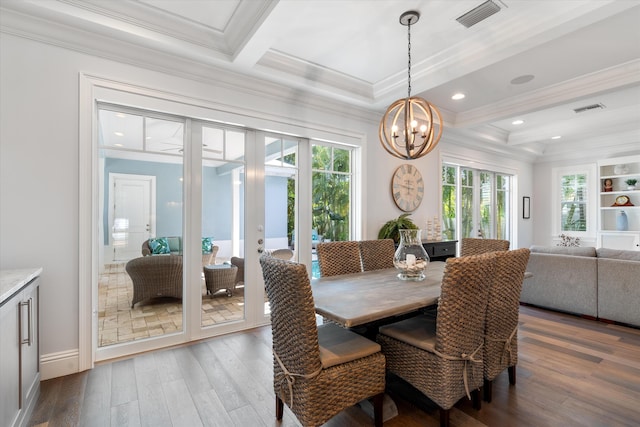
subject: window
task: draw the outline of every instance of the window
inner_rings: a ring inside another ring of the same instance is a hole
[[[565,233],[573,237],[590,238],[595,238],[596,222],[596,191],[589,191],[590,188],[597,188],[596,177],[596,165],[585,165],[558,168],[554,168],[552,172],[552,203],[553,233],[555,237]]]
[[[450,164],[443,164],[442,175],[442,197],[443,237],[447,239],[459,239],[467,237],[480,237],[510,240],[512,217],[512,195],[511,191],[512,181],[511,175],[491,171],[481,170]]]
[[[353,183],[352,148],[327,145],[321,145],[315,142],[312,147],[312,223],[314,230],[326,240],[339,241],[345,241],[351,239],[352,210],[351,206],[353,189]]]
[[[561,178],[561,197],[560,201],[561,223],[560,231],[579,231],[583,232],[587,231],[587,173],[564,175]]]

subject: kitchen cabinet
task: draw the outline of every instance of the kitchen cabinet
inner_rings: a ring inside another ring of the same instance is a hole
[[[39,309],[40,269],[26,270],[3,270],[0,282],[1,289],[0,310],[0,387],[2,398],[0,402],[0,425],[10,427],[23,426],[27,425],[38,396],[40,387],[39,350]]]

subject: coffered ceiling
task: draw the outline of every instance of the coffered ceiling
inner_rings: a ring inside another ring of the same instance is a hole
[[[206,70],[223,69],[351,105],[381,115],[391,102],[407,95],[407,28],[399,23],[399,15],[408,10],[420,11],[421,17],[411,28],[411,92],[435,104],[443,113],[446,128],[456,130],[458,139],[474,134],[474,141],[542,159],[615,144],[632,151],[640,146],[640,0],[493,0],[501,10],[467,29],[455,19],[485,2],[481,0],[206,0],[3,0],[0,4],[3,31],[17,34],[38,33],[62,44],[88,50],[101,49],[101,55],[168,70],[197,65]],[[467,96],[456,102],[450,97],[460,91]],[[578,113],[573,110],[595,105],[603,106]],[[524,124],[511,124],[520,118]],[[109,51],[107,40],[115,47]]]

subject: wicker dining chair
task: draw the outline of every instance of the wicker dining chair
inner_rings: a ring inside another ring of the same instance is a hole
[[[468,238],[463,238],[461,241],[461,250],[460,256],[464,256],[477,255],[497,251],[505,251],[509,250],[510,243],[508,240],[494,239]]]
[[[472,393],[474,406],[479,409],[481,405],[479,390],[483,383],[483,343],[486,308],[490,286],[492,282],[495,253],[482,255],[447,259],[436,318],[422,315],[381,327],[377,338],[387,359],[387,369],[410,384],[438,405],[440,413],[440,426],[448,426],[450,409],[465,395],[470,398]]]
[[[308,275],[304,265],[263,255],[260,259],[267,294],[269,299],[271,319],[274,379],[274,389],[276,397],[276,419],[281,421],[285,402],[303,426],[319,426],[340,412],[365,399],[373,398],[375,426],[382,426],[383,393],[385,388],[385,359],[377,343],[333,324],[316,326],[314,302]]]
[[[483,360],[484,366],[484,401],[491,402],[492,395],[492,383],[496,376],[504,370],[508,369],[509,383],[514,385],[516,381],[516,368],[518,351],[517,346],[517,335],[519,312],[519,303],[523,280],[530,253],[529,249],[524,248],[515,250],[496,253],[496,261],[494,273],[494,280],[489,293],[485,323],[485,340]]]
[[[316,249],[321,277],[333,276],[338,275],[362,272],[362,268],[359,245],[358,241],[335,241],[331,242],[319,242]]]
[[[394,267],[393,261],[395,253],[395,245],[393,239],[379,239],[377,240],[369,240],[359,241],[359,247],[363,271],[379,270]]]

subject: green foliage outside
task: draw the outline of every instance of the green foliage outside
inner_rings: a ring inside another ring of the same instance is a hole
[[[561,208],[561,231],[586,231],[586,174],[575,174],[573,175],[566,175],[562,177],[561,189],[562,193]]]
[[[351,177],[349,173],[351,161],[350,150],[335,148],[327,146],[314,145],[312,160],[312,225],[324,239],[330,239],[334,241],[342,241],[349,240],[350,220]]]

